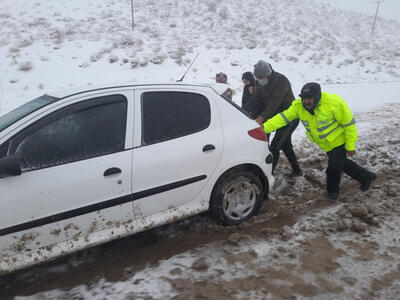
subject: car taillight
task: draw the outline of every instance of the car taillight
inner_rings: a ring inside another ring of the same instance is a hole
[[[258,127],[254,129],[248,131],[249,136],[258,140],[265,141],[267,141],[267,137],[262,127]]]

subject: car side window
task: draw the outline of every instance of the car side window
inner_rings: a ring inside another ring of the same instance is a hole
[[[8,154],[16,155],[20,159],[22,171],[27,171],[50,167],[121,151],[124,149],[127,113],[127,99],[121,95],[111,95],[88,100],[68,106],[46,116],[8,140]]]
[[[152,144],[180,137],[204,130],[209,126],[211,118],[211,113],[209,101],[205,96],[199,94],[186,92],[175,92],[164,91],[160,92],[146,92],[142,94],[142,144],[147,145]]]

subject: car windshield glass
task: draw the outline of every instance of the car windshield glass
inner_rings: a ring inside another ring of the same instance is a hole
[[[0,116],[0,132],[14,123],[31,113],[45,106],[58,100],[58,98],[53,97],[46,95],[42,96],[34,99],[15,109],[9,112],[4,115]]]
[[[253,119],[246,110],[245,110],[240,106],[231,100],[223,93],[219,95],[221,97],[227,102],[246,115],[248,118]]]

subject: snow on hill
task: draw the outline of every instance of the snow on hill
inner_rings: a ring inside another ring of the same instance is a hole
[[[134,31],[131,27],[130,1],[82,1],[78,0],[62,1],[3,0],[1,4],[0,21],[0,110],[8,110],[46,91],[73,86],[82,86],[109,81],[165,80],[170,81],[178,79],[198,51],[201,55],[187,76],[187,80],[207,82],[213,80],[216,72],[223,71],[228,74],[232,86],[241,94],[241,75],[244,71],[251,70],[254,63],[260,58],[269,60],[275,69],[287,75],[294,85],[296,93],[305,82],[313,80],[328,84],[350,82],[400,81],[400,49],[399,22],[379,18],[375,35],[371,37],[372,17],[353,12],[346,12],[323,3],[317,4],[308,0],[256,1],[199,1],[155,0],[134,1]]]

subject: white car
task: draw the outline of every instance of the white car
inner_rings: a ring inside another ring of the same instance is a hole
[[[271,173],[272,159],[263,130],[234,103],[220,96],[226,89],[226,85],[206,85],[179,83],[164,84],[137,84],[101,87],[83,91],[59,92],[37,98],[0,117],[0,273],[8,272],[72,252],[209,210],[212,217],[218,222],[225,225],[238,224],[254,216],[273,183]]]

